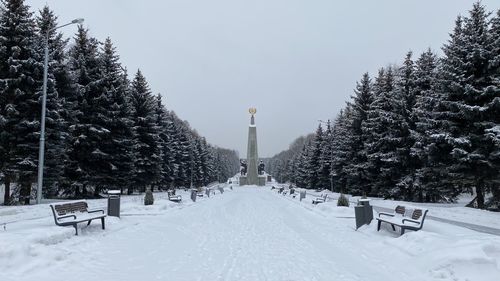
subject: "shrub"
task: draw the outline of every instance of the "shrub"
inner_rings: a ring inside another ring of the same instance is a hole
[[[337,206],[349,207],[349,201],[347,197],[343,194],[342,193],[338,199],[337,204]]]
[[[144,200],[144,204],[147,205],[153,205],[154,201],[154,199],[152,191],[149,189],[148,189],[145,194]]]

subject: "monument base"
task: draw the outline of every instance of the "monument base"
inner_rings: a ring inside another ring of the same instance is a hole
[[[242,186],[247,185],[247,183],[248,181],[246,176],[240,176],[239,179],[239,185]]]
[[[258,186],[264,186],[266,185],[266,181],[267,177],[265,176],[259,176],[258,179]]]
[[[248,178],[245,176],[240,176],[239,181],[239,185],[242,186],[247,185],[251,185],[248,182]],[[258,181],[256,185],[259,186],[265,186],[266,184],[266,177],[264,176],[258,176]]]

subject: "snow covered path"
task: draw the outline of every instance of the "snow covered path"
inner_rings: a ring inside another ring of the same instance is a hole
[[[411,250],[404,248],[405,244],[415,245],[432,237],[444,247],[448,242],[424,232],[408,234],[400,238],[387,231],[375,232],[374,224],[359,231],[354,231],[352,219],[341,218],[352,214],[352,208],[333,208],[341,210],[330,216],[309,204],[276,194],[267,188],[238,187],[233,191],[203,199],[195,203],[187,202],[175,206],[165,200],[155,202],[154,212],[146,212],[139,216],[123,216],[120,220],[111,218],[105,232],[97,224],[85,230],[76,238],[70,228],[63,228],[50,225],[45,227],[50,232],[43,239],[37,238],[32,245],[24,245],[29,255],[20,257],[18,251],[7,252],[5,257],[0,250],[0,280],[189,280],[368,280],[372,281],[409,280],[451,280],[458,280],[453,265],[445,264],[447,268],[431,268],[437,264],[432,259],[425,262],[417,258],[424,246]],[[500,240],[488,240],[487,251],[492,255],[490,263],[474,256],[472,265],[492,272],[500,258],[500,247],[491,246]],[[6,236],[7,242],[24,231],[22,227],[12,229],[12,237]],[[490,280],[488,275],[481,280]],[[330,207],[325,203],[321,208]]]

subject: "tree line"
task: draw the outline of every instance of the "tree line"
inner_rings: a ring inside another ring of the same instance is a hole
[[[44,53],[45,40],[48,39],[49,53],[48,83],[47,88],[46,143],[43,197],[85,198],[98,196],[105,189],[118,189],[131,193],[135,191],[143,192],[148,188],[163,189],[190,185],[201,186],[217,180],[224,181],[238,171],[239,159],[236,151],[212,146],[185,122],[178,118],[173,110],[167,110],[160,94],[153,95],[146,79],[139,69],[130,80],[109,37],[103,43],[92,37],[87,29],[80,25],[72,40],[65,39],[62,34],[52,28],[58,25],[57,16],[46,6],[35,15],[22,0],[4,0],[0,5],[0,181],[5,187],[4,204],[27,203],[35,196],[39,149]]]
[[[401,65],[381,67],[374,79],[366,72],[357,83],[353,95],[332,123],[328,122],[324,127],[320,125],[314,134],[297,139],[289,149],[274,156],[270,161],[271,172],[277,179],[308,188],[325,188],[355,195],[365,195],[417,202],[453,202],[462,192],[471,192],[474,187],[476,196],[469,205],[474,207],[500,210],[500,10],[494,15],[478,2],[474,4],[467,16],[458,16],[448,41],[442,48],[443,53],[441,57],[429,49],[414,59],[412,51],[408,52]]]

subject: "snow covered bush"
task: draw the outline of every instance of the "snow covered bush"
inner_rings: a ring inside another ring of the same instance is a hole
[[[349,207],[349,201],[347,197],[343,194],[342,193],[338,199],[337,204],[337,206],[348,207]]]
[[[149,189],[148,189],[145,194],[144,203],[146,205],[153,205],[154,201],[154,199],[152,191]]]

